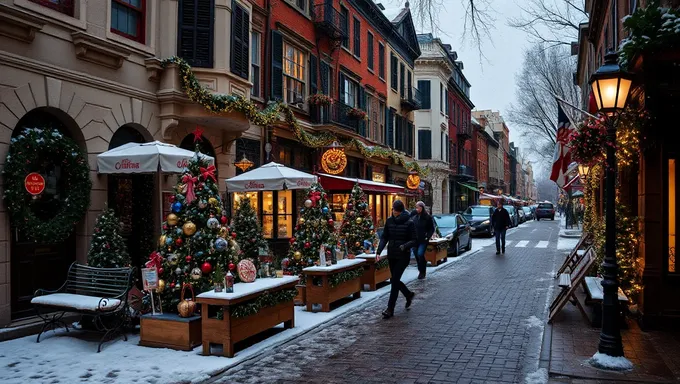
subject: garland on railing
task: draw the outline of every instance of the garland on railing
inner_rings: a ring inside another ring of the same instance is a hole
[[[363,267],[359,267],[354,269],[341,272],[328,276],[329,283],[331,288],[333,288],[345,282],[353,280],[359,278],[363,275],[364,271]]]
[[[292,301],[297,294],[297,289],[293,288],[294,289],[286,289],[277,291],[272,293],[266,291],[255,299],[244,303],[233,306],[230,310],[231,316],[234,318],[244,318],[258,313],[262,309],[275,306],[281,303]]]
[[[174,56],[161,61],[164,68],[168,65],[173,64],[177,65],[182,88],[191,101],[199,104],[212,113],[221,113],[238,112],[243,113],[252,124],[260,126],[267,126],[278,122],[282,114],[284,120],[291,128],[297,139],[303,144],[309,147],[318,148],[329,146],[335,141],[341,141],[334,134],[327,132],[309,133],[299,123],[292,109],[286,104],[278,102],[269,104],[264,110],[260,110],[253,102],[240,96],[234,95],[217,94],[211,92],[200,84],[189,64],[181,58]],[[415,171],[424,176],[429,173],[429,168],[420,166],[414,161],[407,161],[404,156],[391,149],[374,146],[369,147],[355,139],[343,140],[350,143],[357,142],[361,145],[355,145],[364,156],[386,159],[390,158],[396,163],[402,165],[409,171]]]
[[[632,59],[643,51],[667,50],[667,49],[680,46],[680,9],[660,7],[658,0],[652,0],[645,8],[639,7],[633,14],[623,18],[623,25],[628,33],[628,37],[622,40],[619,47],[619,61],[621,66],[625,68],[630,65]]]
[[[385,258],[381,258],[376,264],[376,270],[378,270],[386,268],[389,266],[389,261],[387,257],[383,257]]]

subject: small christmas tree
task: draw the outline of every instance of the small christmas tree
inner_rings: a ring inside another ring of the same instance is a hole
[[[337,241],[334,228],[334,224],[327,200],[327,194],[319,183],[314,183],[307,191],[307,197],[304,203],[304,207],[300,209],[300,217],[296,226],[294,236],[290,240],[291,244],[288,259],[283,261],[282,265],[287,274],[300,275],[303,268],[317,264],[319,260],[319,250],[323,244],[326,248],[327,261],[331,259],[331,247],[335,246]]]
[[[364,241],[367,240],[373,243],[374,239],[374,227],[368,206],[366,196],[361,187],[357,183],[353,188],[349,199],[347,203],[346,209],[342,224],[340,228],[340,235],[345,241],[349,253],[356,254],[362,253],[364,249]]]
[[[102,268],[112,268],[125,267],[130,265],[130,259],[125,241],[120,233],[121,229],[121,225],[119,221],[116,217],[113,209],[105,208],[97,219],[88,255],[88,264],[93,267]]]
[[[251,205],[249,197],[241,197],[238,208],[234,217],[233,226],[234,230],[237,235],[236,240],[240,247],[242,253],[239,257],[251,259],[255,264],[258,271],[259,269],[259,249],[267,249],[267,243],[263,235],[261,226],[257,218],[256,213]]]

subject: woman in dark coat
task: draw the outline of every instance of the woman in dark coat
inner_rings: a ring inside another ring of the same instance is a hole
[[[429,241],[435,231],[433,219],[426,210],[424,202],[420,201],[416,202],[416,208],[411,213],[411,219],[415,224],[417,235],[417,244],[414,248],[415,256],[419,272],[418,279],[424,279],[426,275],[426,267],[425,252]]]

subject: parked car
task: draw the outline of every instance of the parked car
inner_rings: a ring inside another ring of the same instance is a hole
[[[472,248],[471,237],[471,226],[461,214],[449,214],[445,215],[434,215],[433,217],[437,228],[441,236],[449,240],[449,246],[446,255],[454,257],[463,251],[468,251]]]
[[[512,224],[511,227],[515,227],[519,225],[519,219],[517,211],[514,206],[510,205],[504,205],[504,207],[508,212],[510,216]]]
[[[541,218],[549,218],[554,221],[555,213],[555,206],[551,203],[545,202],[543,203],[539,203],[536,210],[536,221],[540,221]]]
[[[527,220],[533,220],[535,215],[533,210],[529,207],[528,206],[526,207],[522,207],[522,209],[524,212],[526,216]]]
[[[524,223],[527,221],[527,218],[525,213],[522,207],[518,207],[517,209],[518,217],[519,224]]]
[[[477,235],[484,234],[491,237],[495,234],[490,222],[494,209],[492,206],[477,205],[468,207],[463,213],[463,217],[469,222],[472,230],[471,235]]]

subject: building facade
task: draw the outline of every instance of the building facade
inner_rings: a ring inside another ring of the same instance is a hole
[[[473,158],[476,164],[475,173],[478,183],[478,188],[486,188],[489,181],[489,145],[488,141],[491,139],[486,132],[484,127],[472,116],[471,121],[473,129],[473,136],[472,140],[473,150]]]
[[[509,158],[507,157],[509,150],[509,140],[508,142],[509,131],[500,113],[489,110],[479,110],[471,112],[475,119],[485,128],[485,132],[489,135],[488,146],[489,168],[489,179],[488,184],[485,189],[488,192],[497,193],[500,191],[506,193],[509,191],[509,180],[510,176],[509,169]],[[508,180],[506,183],[506,174]]]

